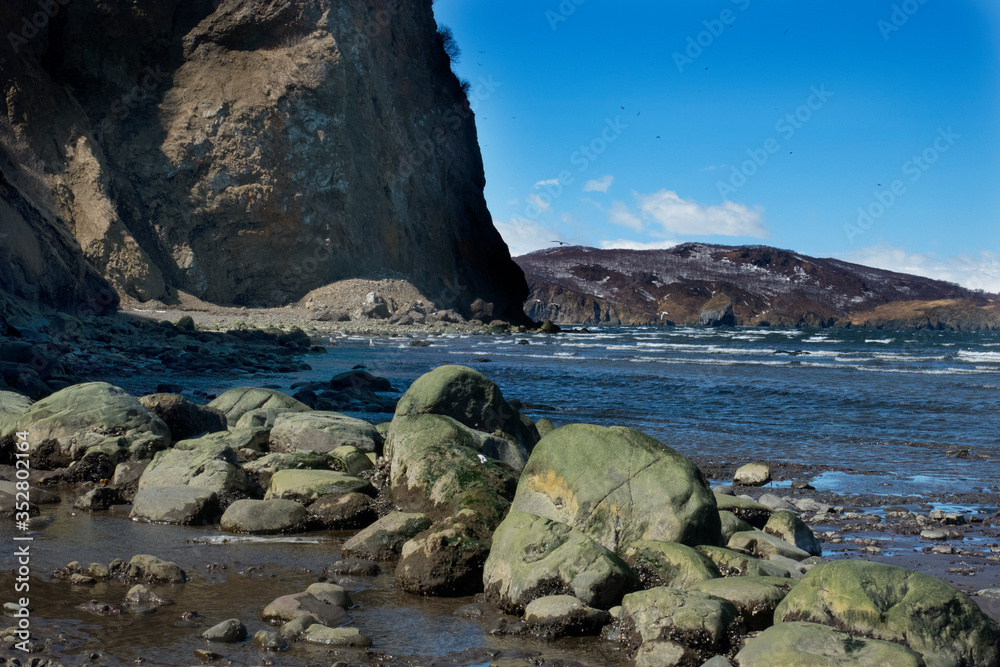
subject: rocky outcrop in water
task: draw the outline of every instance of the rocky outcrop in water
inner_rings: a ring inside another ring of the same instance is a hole
[[[961,330],[1000,330],[1000,296],[969,290],[947,282],[871,268],[832,259],[820,259],[764,246],[722,246],[688,243],[666,250],[601,250],[583,247],[563,247],[540,251],[516,258],[529,282],[530,294],[524,310],[534,320],[550,319],[557,324],[584,324],[812,327],[855,326],[878,328]]]
[[[115,308],[118,299],[108,285],[135,299],[172,302],[179,290],[213,303],[245,305],[280,304],[299,298],[312,289],[344,278],[406,278],[435,303],[473,317],[472,302],[491,303],[496,316],[520,319],[526,284],[493,225],[482,194],[485,181],[473,117],[463,84],[454,76],[429,0],[416,2],[211,0],[117,3],[13,0],[0,6],[0,82],[4,95],[0,132],[0,221],[0,287],[15,296],[53,306],[100,312]]]

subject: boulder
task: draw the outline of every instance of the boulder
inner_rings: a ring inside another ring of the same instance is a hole
[[[829,667],[925,667],[925,663],[917,653],[897,643],[866,638],[819,624],[799,622],[791,622],[774,625],[756,637],[749,639],[736,658],[739,667],[779,667],[790,666]]]
[[[786,510],[776,510],[763,528],[765,532],[782,540],[813,556],[820,556],[822,552],[822,546],[812,530],[795,514]]]
[[[347,530],[364,528],[375,522],[378,518],[375,503],[371,497],[360,493],[346,493],[348,494],[322,496],[309,505],[307,509],[312,521],[327,529],[336,530]]]
[[[722,576],[717,567],[709,558],[690,547],[678,543],[650,540],[640,540],[633,543],[619,554],[639,578],[644,588],[659,586],[668,586],[680,589],[686,589],[696,583],[717,578]]]
[[[351,475],[357,475],[373,468],[374,464],[367,454],[363,451],[349,445],[346,445],[335,449],[328,454],[327,458],[332,469],[336,469]]]
[[[278,631],[279,635],[288,640],[297,640],[311,625],[319,624],[319,620],[310,614],[304,614],[293,619],[283,624]]]
[[[378,561],[395,559],[401,553],[404,543],[431,526],[431,521],[425,514],[392,512],[353,536],[343,544],[341,551],[343,556]]]
[[[294,501],[279,499],[264,500],[242,499],[234,502],[227,508],[220,521],[220,528],[228,532],[254,534],[267,534],[299,532],[306,529],[308,514],[304,506]]]
[[[790,573],[780,565],[722,547],[708,546],[700,546],[695,549],[713,561],[724,577],[760,576],[790,577]]]
[[[376,392],[392,392],[394,390],[389,380],[385,378],[375,376],[368,372],[362,369],[354,369],[334,376],[329,382],[329,388],[338,391],[353,388]]]
[[[210,628],[202,633],[202,638],[211,641],[222,643],[237,643],[245,640],[248,635],[247,629],[243,623],[237,619],[228,619]]]
[[[542,438],[555,429],[554,424],[547,418],[540,418],[535,424],[540,439]]]
[[[358,492],[372,496],[376,495],[375,489],[368,480],[330,470],[286,470],[278,470],[272,475],[265,494],[265,499],[281,498],[307,503],[311,502],[322,496]]]
[[[484,504],[493,506],[481,512],[486,516],[493,516],[497,524],[507,509],[517,483],[515,474],[492,457],[497,452],[489,450],[489,440],[507,441],[478,433],[449,417],[438,415],[418,415],[395,418],[391,425],[385,451],[390,460],[392,497],[403,509],[448,515],[457,511],[462,500],[475,493]]]
[[[172,604],[160,596],[154,593],[142,584],[138,584],[129,589],[125,596],[124,603],[135,610],[150,610],[160,606]]]
[[[183,583],[187,581],[186,573],[176,563],[164,560],[148,554],[139,554],[134,556],[125,567],[124,574],[126,578],[158,583],[168,583],[172,584]]]
[[[0,391],[0,437],[17,432],[16,426],[17,418],[27,412],[32,404],[31,399],[19,393],[7,391]]]
[[[762,529],[772,514],[772,510],[766,506],[749,499],[731,495],[715,493],[717,506],[720,511],[727,511],[754,528]]]
[[[719,513],[723,540],[727,543],[731,539],[732,535],[738,532],[753,530],[753,526],[740,519],[730,511],[720,509]]]
[[[1000,626],[984,614],[967,594],[932,576],[885,564],[862,561],[845,560],[825,563],[813,567],[785,598],[775,611],[775,622],[802,621],[832,626],[850,633],[903,644],[921,655],[928,667],[957,667],[967,665],[995,666],[1000,664]]]
[[[483,577],[486,599],[507,612],[520,614],[528,603],[537,598],[549,595],[566,594],[573,595],[589,606],[606,609],[618,603],[624,594],[638,585],[637,577],[619,557],[583,533],[566,525],[543,517],[512,511],[498,527],[493,537],[492,548],[485,564]]]
[[[735,533],[727,544],[727,548],[748,553],[760,558],[767,559],[775,555],[800,561],[809,558],[811,554],[781,539],[762,531],[755,530]]]
[[[773,494],[765,493],[760,496],[757,500],[760,504],[764,505],[773,511],[780,510],[785,510],[797,513],[797,507],[785,499]]]
[[[169,428],[173,442],[197,437],[203,434],[227,430],[227,423],[225,415],[217,409],[197,404],[178,394],[158,393],[138,398],[140,403],[164,422]]]
[[[522,473],[511,509],[548,518],[579,530],[615,553],[640,540],[657,540],[692,545],[721,543],[720,521],[715,498],[701,472],[687,458],[652,438],[632,429],[578,424],[560,427],[538,443]]]
[[[609,612],[590,607],[574,596],[566,595],[555,595],[535,599],[526,606],[523,619],[532,625],[535,632],[547,638],[556,638],[566,636],[587,636],[599,634],[600,630],[610,619]]]
[[[170,433],[165,423],[140,404],[138,400],[121,389],[102,382],[90,382],[67,387],[33,404],[15,420],[9,420],[0,438],[4,443],[12,443],[16,431],[27,431],[31,433],[29,441],[33,469],[51,469],[64,467],[75,461],[80,461],[91,449],[95,455],[106,457],[110,462],[110,472],[119,461],[129,458],[138,459],[150,457],[170,444]]]
[[[347,613],[343,607],[321,599],[311,593],[305,591],[298,593],[279,597],[267,605],[262,614],[264,620],[271,623],[283,623],[291,621],[301,616],[310,615],[319,622],[328,626],[336,626],[346,621]]]
[[[127,502],[132,502],[135,495],[138,489],[138,482],[150,461],[125,461],[118,464],[115,468],[112,477],[111,486],[120,493],[121,497]]]
[[[245,387],[229,389],[207,405],[220,411],[226,416],[228,424],[237,424],[242,416],[249,411],[262,408],[269,409],[288,410],[298,412],[306,412],[311,409],[303,403],[283,393],[269,389]]]
[[[753,486],[757,487],[765,485],[771,481],[771,472],[769,467],[766,463],[758,462],[753,462],[742,466],[735,471],[733,478],[733,484],[743,486]]]
[[[212,524],[221,511],[216,493],[208,489],[190,486],[168,487],[150,487],[138,492],[133,500],[133,507],[130,514],[130,518],[155,523],[164,523],[188,525]]]
[[[702,659],[718,654],[727,653],[733,646],[733,639],[741,631],[739,611],[730,602],[696,591],[682,591],[667,587],[657,587],[626,595],[622,601],[622,622],[624,634],[632,645],[663,641],[671,641],[702,653]]]
[[[772,625],[775,609],[796,582],[788,578],[753,576],[755,577],[731,577],[705,581],[692,585],[688,590],[701,592],[731,602],[740,613],[744,628],[749,631],[758,631]]]
[[[344,627],[332,628],[319,624],[314,624],[306,628],[299,636],[299,639],[306,642],[328,646],[341,647],[364,648],[372,646],[372,639],[357,629]]]
[[[260,630],[253,635],[252,644],[258,648],[267,651],[285,651],[288,647],[287,640],[277,632],[266,630]]]
[[[475,513],[466,509],[459,516],[446,518],[404,543],[401,550],[401,557],[396,569],[395,576],[397,584],[401,589],[412,594],[442,596],[470,595],[481,591],[483,586],[483,567],[490,549],[488,542],[484,540],[474,524],[462,523],[464,518],[475,520]]]
[[[257,408],[246,412],[240,417],[238,421],[231,425],[230,428],[249,428],[263,430],[269,433],[278,417],[285,414],[301,412],[293,409],[283,408]]]
[[[122,504],[124,500],[116,489],[109,487],[96,487],[77,499],[74,503],[74,508],[86,511],[95,511],[108,510],[112,505]]]
[[[313,452],[297,452],[295,453],[272,453],[264,455],[252,461],[247,461],[241,464],[244,471],[254,479],[261,488],[267,487],[273,474],[279,470],[293,469],[320,470],[331,470],[331,462],[327,455],[317,454]]]
[[[206,489],[215,493],[224,508],[237,499],[248,497],[253,489],[249,478],[239,464],[234,450],[211,436],[178,442],[173,448],[157,453],[138,481],[138,491],[159,487],[169,487],[188,486]]]
[[[463,366],[448,365],[436,368],[417,379],[402,396],[397,404],[395,415],[399,417],[426,414],[445,415],[472,429],[491,434],[496,434],[511,440],[521,448],[524,460],[539,440],[537,430],[522,423],[519,412],[508,404],[497,385],[477,371]]]
[[[332,412],[311,411],[298,413],[291,412],[279,415],[275,420],[270,433],[270,448],[272,452],[286,452],[313,451],[319,453],[328,453],[344,446],[351,446],[363,452],[380,452],[382,448],[382,439],[373,425],[363,420]]]
[[[679,643],[669,640],[654,640],[643,644],[635,651],[634,667],[694,667],[702,663],[700,656],[697,652]]]

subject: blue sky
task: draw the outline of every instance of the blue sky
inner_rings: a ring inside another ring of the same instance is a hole
[[[436,0],[437,22],[450,27],[463,54],[454,71],[469,81],[487,177],[486,197],[496,224],[515,255],[552,245],[554,240],[599,247],[664,247],[686,241],[732,244],[762,244],[940,278],[1000,293],[1000,2],[969,0],[729,0],[613,2],[609,0]]]

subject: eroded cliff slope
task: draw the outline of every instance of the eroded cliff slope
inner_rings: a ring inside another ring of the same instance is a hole
[[[4,233],[22,240],[29,228],[46,261],[56,258],[54,276],[37,276],[44,288],[34,288],[40,299],[63,283],[79,291],[102,293],[101,274],[120,292],[139,299],[170,300],[177,289],[218,304],[273,305],[296,299],[316,287],[345,278],[405,278],[438,304],[465,312],[477,297],[494,304],[494,316],[519,317],[527,285],[492,223],[482,192],[485,182],[473,115],[459,80],[452,74],[430,1],[137,0],[129,3],[94,0],[9,0],[0,9],[0,23],[7,37],[0,45],[0,83],[4,91],[2,183]],[[5,240],[4,250],[16,263],[23,253]],[[16,284],[4,273],[3,287]]]

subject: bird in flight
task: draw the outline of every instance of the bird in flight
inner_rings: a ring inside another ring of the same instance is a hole
[[[566,242],[555,240],[553,240],[552,243],[556,243],[560,245],[570,245]]]

